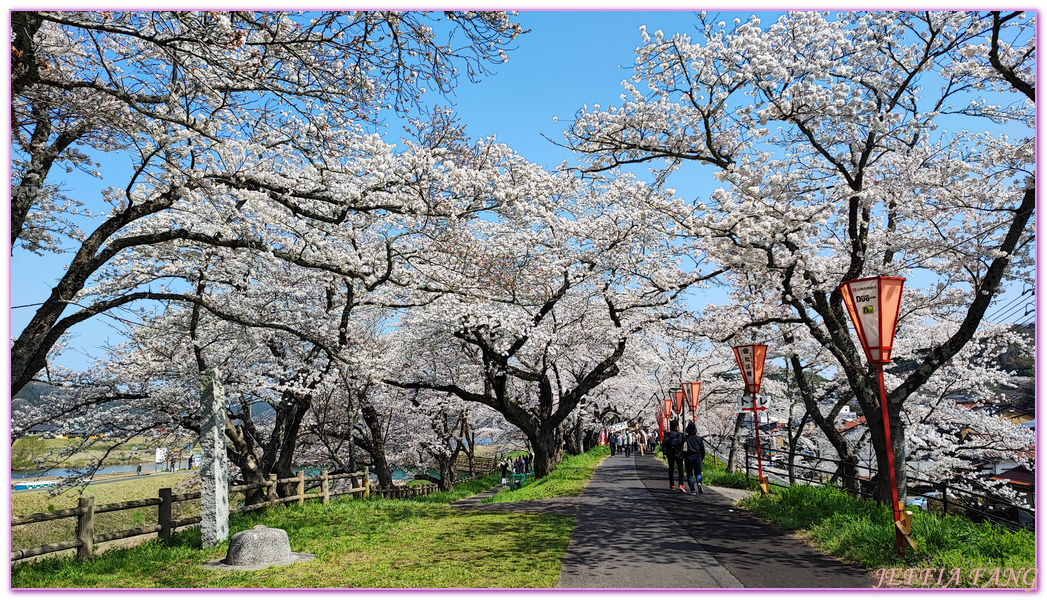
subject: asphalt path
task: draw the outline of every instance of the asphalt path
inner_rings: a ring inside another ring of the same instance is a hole
[[[693,538],[746,588],[872,588],[877,583],[873,575],[859,566],[849,564],[822,553],[802,540],[783,532],[774,526],[733,505],[732,500],[722,493],[708,487],[703,495],[696,496],[669,490],[667,468],[661,461],[649,456],[636,458],[636,476],[667,513],[672,515],[681,532]]]
[[[690,535],[681,531],[673,518],[638,479],[632,459],[619,455],[605,459],[597,469],[579,499],[583,507],[578,513],[576,525],[562,564],[557,588],[738,588],[744,586]]]
[[[872,588],[876,582],[870,572],[828,556],[735,506],[731,497],[740,495],[736,491],[706,486],[704,494],[696,496],[669,489],[665,464],[653,456],[615,456],[603,460],[580,496],[500,504],[476,504],[491,491],[451,505],[458,508],[518,512],[554,512],[577,515],[577,521],[563,561],[558,588],[591,589],[685,588],[692,589],[744,588]]]

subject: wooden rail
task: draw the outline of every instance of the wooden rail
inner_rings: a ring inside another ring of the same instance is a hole
[[[77,548],[77,558],[84,561],[93,559],[95,544],[155,533],[168,544],[172,533],[176,528],[199,524],[202,516],[191,516],[177,519],[172,516],[173,504],[200,499],[200,492],[173,494],[171,488],[159,489],[159,497],[94,506],[94,497],[81,497],[78,507],[11,517],[11,527],[75,517],[77,521],[75,539],[11,552],[13,561]],[[267,507],[296,502],[301,505],[308,499],[321,499],[326,506],[332,497],[351,495],[368,498],[371,494],[390,499],[424,496],[440,491],[435,484],[415,486],[396,486],[392,488],[372,489],[369,480],[369,471],[366,467],[362,472],[330,475],[327,471],[322,471],[319,476],[306,477],[303,471],[298,471],[296,477],[280,479],[271,474],[267,482],[229,486],[229,494],[266,489],[266,501],[230,509],[230,514],[240,514],[263,509]],[[158,506],[158,523],[134,528],[100,534],[94,534],[94,516],[98,514],[145,507]],[[351,478],[361,479],[363,485],[331,492],[331,482]],[[282,484],[296,484],[295,494],[277,498],[277,486]],[[480,477],[476,476],[458,481],[464,482]]]
[[[172,515],[173,504],[200,499],[201,493],[173,494],[171,488],[162,488],[158,497],[95,506],[93,497],[81,497],[78,507],[11,517],[11,527],[68,518],[77,518],[75,539],[29,548],[20,549],[12,551],[12,560],[19,560],[77,548],[77,556],[81,561],[93,558],[95,544],[157,533],[159,537],[168,543],[172,532],[178,528],[199,524],[202,519],[199,515],[175,519]],[[239,514],[281,504],[296,502],[302,504],[306,499],[321,498],[324,504],[329,503],[331,497],[350,494],[369,495],[370,491],[368,468],[364,472],[330,475],[324,470],[319,476],[305,477],[304,471],[299,471],[294,478],[278,479],[273,475],[264,483],[230,486],[229,494],[267,488],[267,500],[253,505],[231,509],[230,514]],[[94,516],[99,514],[147,507],[158,506],[157,523],[134,528],[100,534],[94,534]],[[352,477],[360,478],[363,482],[362,486],[335,492],[330,492],[331,482]],[[280,498],[276,497],[276,485],[288,483],[297,483],[295,495]],[[306,493],[307,489],[315,489],[320,488],[320,493]],[[308,488],[309,483],[319,484]]]

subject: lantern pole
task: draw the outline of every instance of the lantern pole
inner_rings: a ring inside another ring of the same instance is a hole
[[[766,356],[767,346],[763,344],[750,344],[752,345],[735,346],[734,351],[746,389],[751,395],[754,426],[754,434],[758,465],[759,483],[762,494],[766,495],[770,490],[762,471],[762,459],[759,432],[757,397],[760,388]],[[749,410],[744,407],[744,400],[742,400],[742,410]]]
[[[894,454],[889,417],[887,406],[887,397],[884,379],[883,363],[876,362],[876,370],[878,375],[882,416],[887,454],[890,487],[892,500],[892,506],[895,523],[901,522],[902,518],[899,502],[894,460]],[[899,555],[903,554],[904,541],[901,531],[896,527],[896,548]]]
[[[844,282],[838,288],[867,358],[868,362],[875,365],[878,379],[882,421],[886,448],[887,467],[896,537],[896,549],[899,556],[904,556],[904,545],[907,539],[915,548],[915,543],[908,537],[911,530],[910,513],[901,514],[903,510],[899,501],[890,421],[887,404],[887,394],[884,380],[883,365],[889,362],[899,313],[904,278],[881,276]]]
[[[752,409],[754,421],[754,427],[756,447],[758,462],[758,471],[759,481],[761,485],[761,490],[763,490],[764,478],[762,471],[762,459],[759,432],[758,413],[756,401],[757,394],[754,391],[751,395],[752,399]]]

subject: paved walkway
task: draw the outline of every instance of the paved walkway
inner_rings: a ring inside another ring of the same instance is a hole
[[[453,504],[456,508],[517,512],[553,512],[577,515],[577,522],[563,561],[558,588],[580,589],[609,588],[867,588],[876,585],[871,573],[828,556],[735,507],[732,503],[748,492],[707,486],[703,495],[693,496],[668,489],[666,465],[652,456],[617,456],[608,458],[600,464],[581,496],[499,504],[476,504],[482,498],[493,494],[493,490]]]

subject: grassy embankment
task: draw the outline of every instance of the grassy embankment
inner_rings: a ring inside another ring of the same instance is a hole
[[[179,493],[186,490],[178,489],[194,472],[185,471],[177,473],[146,476],[106,483],[94,483],[83,489],[83,496],[94,496],[96,505],[158,497],[158,490],[162,488],[175,488]],[[27,548],[74,539],[76,521],[72,517],[39,523],[11,527],[11,549]],[[80,496],[81,488],[75,488],[52,497],[47,490],[20,492],[11,495],[12,515],[21,515],[76,507]],[[94,517],[95,534],[99,534],[133,528],[157,521],[157,506],[99,514]],[[199,514],[199,503],[176,503],[173,513],[176,518]]]
[[[935,514],[913,508],[912,538],[917,544],[918,551],[907,550],[905,558],[899,558],[894,549],[893,512],[886,506],[873,501],[855,498],[837,488],[796,485],[790,487],[772,486],[771,493],[765,497],[755,494],[740,502],[742,506],[786,531],[796,532],[825,552],[875,571],[879,569],[930,569],[937,573],[944,568],[947,580],[954,569],[960,569],[962,586],[972,586],[971,573],[976,569],[984,569],[983,582],[989,579],[993,569],[1018,571],[1035,568],[1035,536],[1029,531],[1014,532],[990,523],[975,523],[961,516]],[[747,479],[744,473],[727,473],[722,462],[708,456],[702,468],[705,484],[756,490],[756,478]],[[1000,576],[1000,585],[1004,588],[1007,578]],[[937,577],[930,577],[930,585],[937,585]],[[1025,587],[1024,583],[1015,585],[1011,578],[1012,587]]]
[[[91,446],[66,457],[59,458],[65,450],[79,446],[85,440],[75,439],[47,439],[31,436],[17,440],[12,446],[11,468],[15,470],[35,470],[40,464],[49,465],[61,461],[59,468],[73,468],[86,466],[105,456],[107,465],[153,464],[155,456],[155,446],[144,437],[133,438],[120,444],[115,450],[109,450],[118,444],[103,438],[95,441]]]
[[[899,558],[894,551],[893,512],[886,506],[869,500],[857,499],[838,489],[830,487],[793,486],[788,488],[772,487],[772,493],[765,497],[755,494],[739,504],[786,530],[798,532],[824,551],[869,569],[932,569],[935,573],[944,568],[947,579],[954,568],[963,574],[959,586],[972,586],[971,575],[976,568],[986,570],[982,582],[987,581],[993,568],[1002,574],[1007,568],[1016,573],[1023,569],[1035,568],[1035,536],[1029,531],[1014,532],[990,523],[975,523],[961,516],[936,514],[914,509],[911,535],[918,548],[915,552],[908,548],[904,558]],[[1000,577],[1000,587],[1008,587],[1006,577]],[[1028,587],[1023,583],[1011,581],[1011,587]],[[935,585],[938,579],[931,577],[930,585]]]
[[[334,501],[326,507],[316,501],[302,506],[287,506],[230,518],[232,533],[260,524],[287,530],[293,551],[316,554],[314,561],[276,569],[228,573],[205,570],[200,564],[226,555],[228,543],[202,550],[198,529],[176,534],[170,547],[154,540],[135,548],[109,550],[85,565],[70,559],[49,559],[13,568],[12,587],[134,587],[191,588],[261,587],[394,588],[439,587],[483,588],[553,587],[574,525],[574,516],[550,514],[484,513],[451,509],[447,503],[489,488],[498,481],[496,473],[461,485],[452,492],[405,500],[377,499]],[[527,494],[517,499],[578,494],[599,462],[608,452],[598,448],[584,456],[569,458],[549,477],[531,483],[513,494]]]
[[[580,495],[599,462],[609,455],[609,448],[605,446],[597,446],[585,454],[567,457],[546,477],[533,481],[529,481],[518,490],[503,489],[484,502],[510,502],[557,497],[575,496]]]

